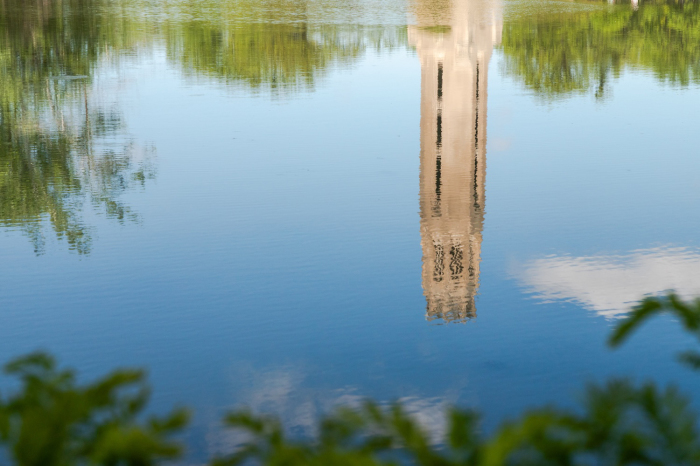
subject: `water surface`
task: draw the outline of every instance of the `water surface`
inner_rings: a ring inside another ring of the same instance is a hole
[[[308,435],[321,412],[371,396],[383,402],[400,399],[439,435],[442,408],[454,403],[483,410],[487,427],[538,403],[571,403],[583,382],[618,374],[679,383],[687,392],[698,390],[697,380],[673,363],[670,356],[687,343],[670,320],[647,327],[623,350],[611,352],[603,345],[612,325],[638,297],[672,288],[689,297],[700,292],[698,134],[700,55],[697,3],[654,2],[625,3],[462,0],[226,1],[167,2],[78,0],[33,3],[0,1],[0,232],[0,354],[4,360],[37,348],[46,348],[90,377],[124,364],[149,367],[154,388],[154,411],[185,403],[198,412],[188,438],[193,462],[236,441],[219,428],[219,417],[228,408],[243,405],[280,414],[293,432]]]

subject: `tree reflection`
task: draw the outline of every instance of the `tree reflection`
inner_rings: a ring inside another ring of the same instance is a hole
[[[405,27],[370,27],[343,25],[312,25],[305,21],[292,23],[254,22],[232,25],[223,23],[203,21],[190,21],[168,25],[168,57],[180,67],[187,76],[204,76],[228,83],[240,83],[249,88],[270,90],[274,92],[296,90],[311,90],[320,76],[333,65],[349,64],[360,57],[368,48],[379,50],[406,44]]]
[[[525,85],[536,92],[550,97],[594,90],[597,97],[603,97],[607,83],[626,67],[633,67],[651,71],[661,81],[683,86],[700,81],[700,5],[696,2],[645,2],[609,7],[600,10],[550,14],[546,13],[520,15],[504,23],[502,46],[506,72],[524,81]]]
[[[44,252],[45,226],[48,222],[58,238],[66,241],[71,249],[82,254],[89,253],[92,239],[91,228],[82,220],[85,204],[96,207],[109,217],[124,221],[138,218],[117,197],[135,183],[142,183],[154,174],[146,156],[137,161],[137,148],[123,137],[123,122],[117,111],[97,105],[89,95],[95,89],[90,77],[104,51],[122,48],[127,44],[119,21],[94,13],[99,2],[82,0],[36,3],[12,0],[0,0],[0,188],[0,226],[19,229],[30,237],[38,254]]]
[[[333,14],[319,14],[312,1],[242,0],[231,2],[169,0],[155,4],[136,0],[0,0],[0,226],[20,229],[32,238],[38,253],[43,250],[45,222],[78,253],[90,251],[91,231],[85,220],[84,207],[94,207],[107,216],[121,221],[137,219],[134,213],[119,200],[120,194],[154,175],[147,156],[130,142],[118,111],[95,98],[98,69],[108,59],[143,44],[164,44],[168,60],[190,76],[237,84],[251,90],[279,92],[313,89],[325,72],[335,66],[347,66],[367,51],[408,46],[406,26],[366,26],[359,22],[333,20]],[[644,2],[613,6],[603,4],[573,13],[540,13],[508,16],[503,25],[502,49],[505,70],[541,95],[553,97],[592,90],[603,98],[608,82],[628,66],[652,71],[659,80],[679,85],[700,82],[700,4],[693,2]],[[427,122],[440,123],[440,137],[449,142],[453,125],[474,126],[466,116],[450,116],[451,108],[466,100],[452,96],[477,94],[464,86],[475,79],[456,80],[464,89],[451,92],[449,61],[438,53],[453,53],[456,63],[477,53],[466,39],[484,19],[479,14],[459,15],[479,2],[428,0],[411,2],[418,23],[413,34],[422,62],[426,62],[428,44],[434,42],[435,62],[423,70],[437,86],[438,75],[445,79],[445,101],[425,108]],[[439,146],[434,144],[437,176],[425,176],[439,189],[440,202],[448,198],[449,155],[473,146],[470,141]],[[325,0],[324,11],[343,10],[345,3]],[[480,79],[485,79],[488,59],[481,60]],[[464,253],[455,252],[455,265]]]
[[[239,83],[250,89],[291,90],[313,89],[318,78],[333,65],[350,63],[371,47],[377,50],[406,45],[406,27],[371,27],[334,24],[311,24],[306,2],[199,2],[186,8],[176,1],[154,5],[139,1],[67,0],[0,0],[0,196],[0,226],[21,230],[31,238],[38,254],[44,251],[47,225],[74,250],[82,254],[90,252],[92,230],[85,220],[87,207],[94,207],[107,216],[121,221],[138,219],[134,213],[119,200],[120,194],[154,175],[148,154],[131,144],[118,111],[103,104],[96,89],[102,67],[112,58],[143,44],[154,45],[163,37],[169,59],[191,76],[204,76],[228,83]]]
[[[368,1],[306,0],[202,0],[195,2],[170,0],[163,3],[161,13],[168,20],[164,21],[168,58],[188,76],[212,78],[227,84],[239,84],[249,89],[281,92],[313,89],[317,80],[333,65],[347,65],[355,61],[368,49],[381,50],[406,46],[406,26],[366,25],[362,22],[362,12],[371,16],[367,9]]]

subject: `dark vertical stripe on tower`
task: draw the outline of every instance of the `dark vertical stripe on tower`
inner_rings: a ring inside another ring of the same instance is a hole
[[[474,133],[475,141],[474,143],[475,147],[474,172],[473,189],[474,205],[475,209],[480,209],[478,189],[478,175],[479,141],[479,94],[480,74],[479,65],[478,61],[476,65],[475,108],[475,135]]]
[[[442,111],[438,110],[437,121],[437,137],[436,166],[436,191],[437,201],[440,202],[441,190],[441,151],[442,129],[442,117],[441,112]]]
[[[437,125],[436,144],[437,148],[436,155],[436,199],[438,203],[440,202],[441,192],[441,156],[442,134],[442,112],[441,104],[443,93],[443,66],[442,62],[438,62],[437,85],[437,94],[438,102],[436,127]]]

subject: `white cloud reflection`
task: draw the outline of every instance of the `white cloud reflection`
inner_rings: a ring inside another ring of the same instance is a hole
[[[518,268],[516,275],[523,285],[539,299],[546,301],[563,300],[577,302],[603,316],[611,318],[619,316],[629,311],[629,307],[645,295],[654,294],[672,289],[684,297],[688,297],[700,295],[700,251],[682,247],[659,247],[659,248],[636,250],[624,255],[601,255],[577,257],[563,256],[552,256],[530,261]]]
[[[238,386],[233,397],[238,401],[231,408],[246,408],[255,413],[273,414],[281,420],[287,432],[292,436],[311,437],[317,435],[318,419],[340,407],[359,407],[365,397],[360,394],[361,389],[351,386],[336,388],[315,386],[309,379],[308,374],[302,368],[285,366],[267,369],[240,368],[235,371]],[[396,399],[429,435],[434,445],[444,441],[447,409],[455,404],[459,391],[449,390],[442,396],[427,397],[417,396],[406,396]],[[209,415],[206,430],[207,454],[212,455],[234,450],[247,439],[246,435],[239,431],[222,428],[218,414]],[[390,401],[385,401],[380,404],[388,406]]]

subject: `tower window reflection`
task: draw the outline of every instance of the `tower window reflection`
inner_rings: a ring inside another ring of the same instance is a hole
[[[437,244],[434,246],[435,250],[435,256],[434,273],[433,277],[434,281],[439,282],[443,280],[444,270],[444,249],[441,245]]]
[[[463,251],[461,245],[456,246],[452,246],[450,253],[451,260],[450,265],[451,276],[452,280],[458,280],[462,273],[464,268],[462,264],[463,258]]]

